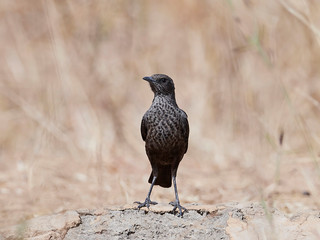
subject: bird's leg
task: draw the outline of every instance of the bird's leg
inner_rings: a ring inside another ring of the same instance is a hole
[[[174,187],[175,192],[175,196],[176,200],[174,202],[170,202],[170,206],[171,205],[174,207],[173,210],[174,213],[177,208],[179,209],[179,211],[178,217],[183,217],[184,212],[188,212],[188,210],[180,205],[180,201],[179,200],[177,187],[176,182],[176,176],[174,175],[172,176]],[[185,211],[182,211],[183,210]]]
[[[152,205],[156,205],[157,203],[158,202],[151,201],[150,198],[151,193],[157,177],[155,176],[154,176],[152,181],[151,186],[149,190],[148,194],[144,202],[135,201],[134,203],[140,204],[138,205],[138,209],[139,209],[143,207],[147,207],[149,209],[150,204]]]

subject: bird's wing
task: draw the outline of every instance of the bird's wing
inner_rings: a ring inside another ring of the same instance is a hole
[[[186,141],[186,146],[185,153],[187,152],[188,146],[189,130],[188,116],[187,115],[182,109],[181,112],[182,110],[181,121],[183,132],[183,136]]]
[[[140,127],[142,139],[145,141],[146,140],[147,132],[148,130],[146,125],[145,116],[143,116],[141,123],[141,129]]]

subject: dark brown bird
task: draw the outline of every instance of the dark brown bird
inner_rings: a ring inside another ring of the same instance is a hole
[[[138,208],[146,207],[149,208],[150,204],[158,204],[150,200],[150,196],[154,185],[159,185],[162,187],[167,188],[171,187],[173,181],[175,193],[175,202],[170,203],[173,207],[173,213],[178,208],[181,218],[183,214],[182,210],[186,211],[186,209],[180,205],[176,181],[177,170],[180,162],[187,150],[188,146],[189,126],[186,113],[178,107],[175,97],[175,89],[173,80],[169,76],[162,74],[155,74],[150,77],[144,77],[143,79],[148,81],[154,94],[154,98],[151,106],[148,111],[144,114],[141,124],[141,133],[142,137],[145,142],[145,147],[148,158],[152,167],[152,171],[148,182],[152,184],[144,202],[134,202],[139,204]]]

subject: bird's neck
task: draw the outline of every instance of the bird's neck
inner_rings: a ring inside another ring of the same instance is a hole
[[[170,93],[172,94],[166,94],[168,95],[162,94],[155,94],[154,97],[153,101],[154,103],[157,102],[165,102],[173,105],[177,107],[178,107],[176,101],[175,97],[175,93]]]

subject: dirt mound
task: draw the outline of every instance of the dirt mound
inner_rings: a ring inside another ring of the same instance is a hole
[[[84,209],[57,214],[49,216],[43,216],[29,220],[21,224],[5,229],[1,231],[0,239],[35,239],[39,240],[52,239],[81,239],[85,240],[96,239],[152,239],[156,237],[158,239],[283,239],[320,239],[320,216],[319,211],[311,211],[297,214],[292,216],[288,216],[276,209],[270,209],[258,203],[231,203],[213,206],[214,205],[190,205],[186,206],[189,210],[182,219],[177,217],[172,213],[170,205],[163,205],[153,206],[149,211],[145,210],[138,211],[132,206],[116,207],[94,210]]]

